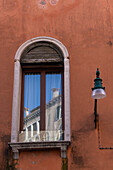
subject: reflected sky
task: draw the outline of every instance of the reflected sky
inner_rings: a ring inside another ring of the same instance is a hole
[[[26,74],[25,77],[25,81],[24,96],[24,107],[29,109],[29,112],[33,109],[37,107],[38,106],[40,106],[40,74]],[[25,116],[25,110],[24,112],[24,118]]]

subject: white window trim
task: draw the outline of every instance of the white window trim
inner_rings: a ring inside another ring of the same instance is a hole
[[[14,81],[13,98],[12,115],[12,124],[11,139],[11,143],[17,143],[18,141],[18,135],[20,123],[20,112],[21,94],[21,80],[22,74],[20,62],[21,56],[25,49],[32,44],[38,42],[49,42],[54,44],[59,47],[59,48],[62,52],[64,59],[64,108],[65,126],[64,141],[66,141],[70,142],[71,140],[70,135],[71,137],[70,128],[70,79],[69,62],[69,55],[67,50],[65,46],[59,41],[54,38],[48,37],[38,37],[31,39],[22,44],[17,51],[15,57],[14,75]]]

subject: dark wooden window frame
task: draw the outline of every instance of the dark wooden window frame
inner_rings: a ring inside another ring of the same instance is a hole
[[[25,73],[40,73],[41,77],[40,82],[41,82],[40,89],[40,131],[44,131],[45,129],[45,108],[46,104],[45,100],[46,96],[46,82],[45,77],[46,73],[61,73],[61,87],[62,91],[61,89],[62,104],[61,108],[62,122],[62,129],[64,132],[64,119],[65,121],[64,115],[65,117],[64,112],[64,69],[62,65],[58,66],[54,65],[46,65],[42,66],[44,65],[39,66],[33,65],[23,65],[22,68],[22,86],[21,95],[22,93],[21,98],[21,106],[20,123],[20,131],[24,130],[23,129],[24,112],[24,87],[25,77]],[[63,133],[63,137],[64,139],[64,135]]]

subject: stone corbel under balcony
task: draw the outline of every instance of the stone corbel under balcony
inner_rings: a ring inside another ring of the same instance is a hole
[[[12,149],[13,155],[13,159],[18,160],[19,158],[19,150],[36,150],[51,149],[57,149],[57,148],[61,150],[61,158],[67,158],[67,149],[70,144],[70,142],[68,141],[55,141],[51,142],[47,141],[49,142],[28,142],[22,143],[18,142],[14,143],[9,143],[9,145]]]

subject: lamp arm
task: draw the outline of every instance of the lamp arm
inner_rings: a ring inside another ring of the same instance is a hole
[[[97,127],[98,120],[97,107],[97,99],[95,99],[94,114],[95,116],[94,123],[95,121],[95,130]]]

